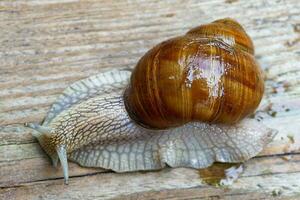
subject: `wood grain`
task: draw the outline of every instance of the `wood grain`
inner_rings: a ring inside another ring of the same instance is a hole
[[[298,0],[286,0],[268,1],[224,0],[202,1],[190,0],[186,1],[176,0],[160,1],[156,0],[130,1],[114,1],[102,0],[86,1],[68,0],[56,1],[21,0],[19,1],[0,1],[0,161],[0,199],[108,199],[113,198],[124,199],[270,199],[275,193],[277,198],[296,198],[300,196],[300,157],[300,5]],[[279,131],[273,142],[257,157],[245,163],[245,170],[240,179],[228,189],[212,187],[202,183],[196,170],[188,169],[167,169],[157,172],[116,174],[98,169],[81,168],[75,164],[70,165],[70,186],[63,186],[61,170],[53,168],[29,130],[23,127],[23,122],[38,122],[42,121],[48,109],[65,87],[75,81],[97,73],[101,68],[134,67],[135,63],[149,48],[168,38],[184,34],[191,28],[224,17],[232,17],[241,23],[254,41],[256,58],[265,71],[266,83],[266,92],[259,109],[263,123]]]

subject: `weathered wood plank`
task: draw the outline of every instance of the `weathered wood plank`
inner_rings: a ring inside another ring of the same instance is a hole
[[[196,170],[177,168],[177,169],[158,171],[160,172],[134,173],[114,174],[108,173],[82,177],[72,178],[68,186],[64,185],[61,180],[53,180],[33,182],[27,184],[23,184],[16,187],[5,188],[0,191],[0,197],[21,199],[24,195],[29,199],[45,199],[49,198],[64,199],[98,199],[108,199],[124,195],[138,195],[135,193],[140,193],[139,196],[144,197],[142,192],[157,191],[162,191],[170,189],[180,189],[196,187],[199,191],[196,197],[212,197],[216,196],[232,195],[240,193],[240,198],[246,194],[260,191],[261,195],[269,196],[273,193],[286,196],[289,195],[299,195],[300,188],[299,184],[300,172],[293,173],[275,174],[260,176],[251,176],[241,177],[233,186],[229,191],[227,188],[218,188],[207,186],[202,183]],[[190,199],[188,195],[185,199]]]
[[[25,183],[39,181],[55,179],[62,179],[62,171],[60,167],[56,168],[52,166],[47,158],[43,157],[37,157],[39,158],[34,158],[19,160],[15,160],[4,164],[0,162],[0,166],[1,170],[0,175],[0,187],[11,187],[20,185],[21,183]],[[72,177],[81,176],[85,175],[85,176],[96,173],[104,172],[106,170],[90,168],[85,168],[79,167],[77,164],[71,163],[69,164],[70,176]]]
[[[282,190],[282,195],[298,195],[300,182],[299,167],[300,136],[300,5],[297,0],[279,1],[231,1],[225,0],[203,1],[189,0],[184,2],[175,0],[163,1],[154,0],[142,1],[78,1],[74,0],[54,1],[0,1],[0,90],[0,187],[5,187],[0,192],[0,198],[31,198],[36,199],[67,198],[80,199],[84,196],[88,199],[110,197],[133,199],[144,198],[157,198],[182,199],[217,198],[240,199],[263,198],[268,199],[273,190]],[[133,67],[141,55],[158,42],[184,33],[190,28],[216,19],[230,16],[242,23],[252,38],[256,47],[256,57],[266,73],[266,94],[260,107],[263,123],[279,131],[273,142],[258,157],[247,162],[242,178],[228,190],[204,186],[201,182],[196,171],[187,169],[164,170],[159,172],[121,174],[99,174],[102,169],[84,169],[74,164],[70,164],[71,186],[62,186],[61,170],[52,168],[49,161],[27,129],[21,125],[25,122],[42,121],[47,111],[56,98],[68,84],[96,73],[102,68]]]
[[[199,189],[199,186],[194,188],[182,189],[171,189],[167,190],[157,191],[142,192],[133,194],[125,195],[121,195],[111,199],[116,200],[124,200],[147,199],[163,199],[174,200],[203,199],[207,199],[211,200],[218,199],[229,200],[252,199],[276,199],[285,200],[283,199],[295,200],[299,198],[297,196],[293,197],[282,197],[276,196],[275,191],[272,195],[267,193],[258,193],[245,190],[228,190],[220,188],[214,188],[208,187]]]

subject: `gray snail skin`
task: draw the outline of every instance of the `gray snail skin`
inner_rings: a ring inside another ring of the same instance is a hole
[[[254,48],[251,40],[242,27],[236,21],[226,18],[193,29],[183,36],[176,37],[159,44],[147,52],[140,60],[133,70],[123,69],[104,71],[96,75],[74,83],[68,87],[52,106],[42,124],[30,123],[25,125],[33,129],[33,134],[37,139],[44,150],[52,160],[54,167],[60,161],[63,171],[65,183],[68,184],[68,159],[85,167],[96,167],[110,169],[116,172],[122,172],[146,170],[155,170],[167,167],[189,167],[198,169],[208,167],[214,162],[243,162],[257,155],[272,139],[276,132],[254,119],[247,118],[258,106],[264,93],[264,84],[261,70],[254,57]]]

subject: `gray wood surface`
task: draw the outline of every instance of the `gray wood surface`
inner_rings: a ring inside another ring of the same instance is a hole
[[[300,4],[298,0],[278,0],[274,1],[258,0],[226,0],[198,1],[194,0],[160,1],[156,0],[142,1],[112,1],[38,0],[0,1],[0,155],[0,199],[107,199],[111,198],[124,199],[219,199],[268,199],[273,198],[300,199]],[[82,168],[72,162],[70,166],[70,185],[63,185],[61,168],[55,170],[28,129],[23,127],[23,122],[41,122],[53,102],[66,86],[75,81],[97,73],[101,68],[133,67],[139,58],[152,46],[168,38],[183,34],[191,28],[224,17],[232,17],[239,21],[245,28],[253,40],[256,48],[256,56],[266,74],[266,93],[260,107],[263,123],[280,131],[273,142],[257,157],[246,162],[244,173],[230,188],[219,188],[206,185],[202,182],[197,170],[187,169],[167,169],[157,172],[116,174],[99,169]]]

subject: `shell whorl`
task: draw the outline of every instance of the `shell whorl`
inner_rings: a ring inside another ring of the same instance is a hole
[[[217,20],[211,23],[202,25],[194,28],[187,32],[187,35],[193,35],[199,37],[206,38],[204,37],[213,38],[222,41],[222,42],[234,47],[235,48],[242,50],[254,55],[254,48],[253,43],[251,39],[245,31],[243,27],[236,21],[232,19],[228,18],[223,19]]]

